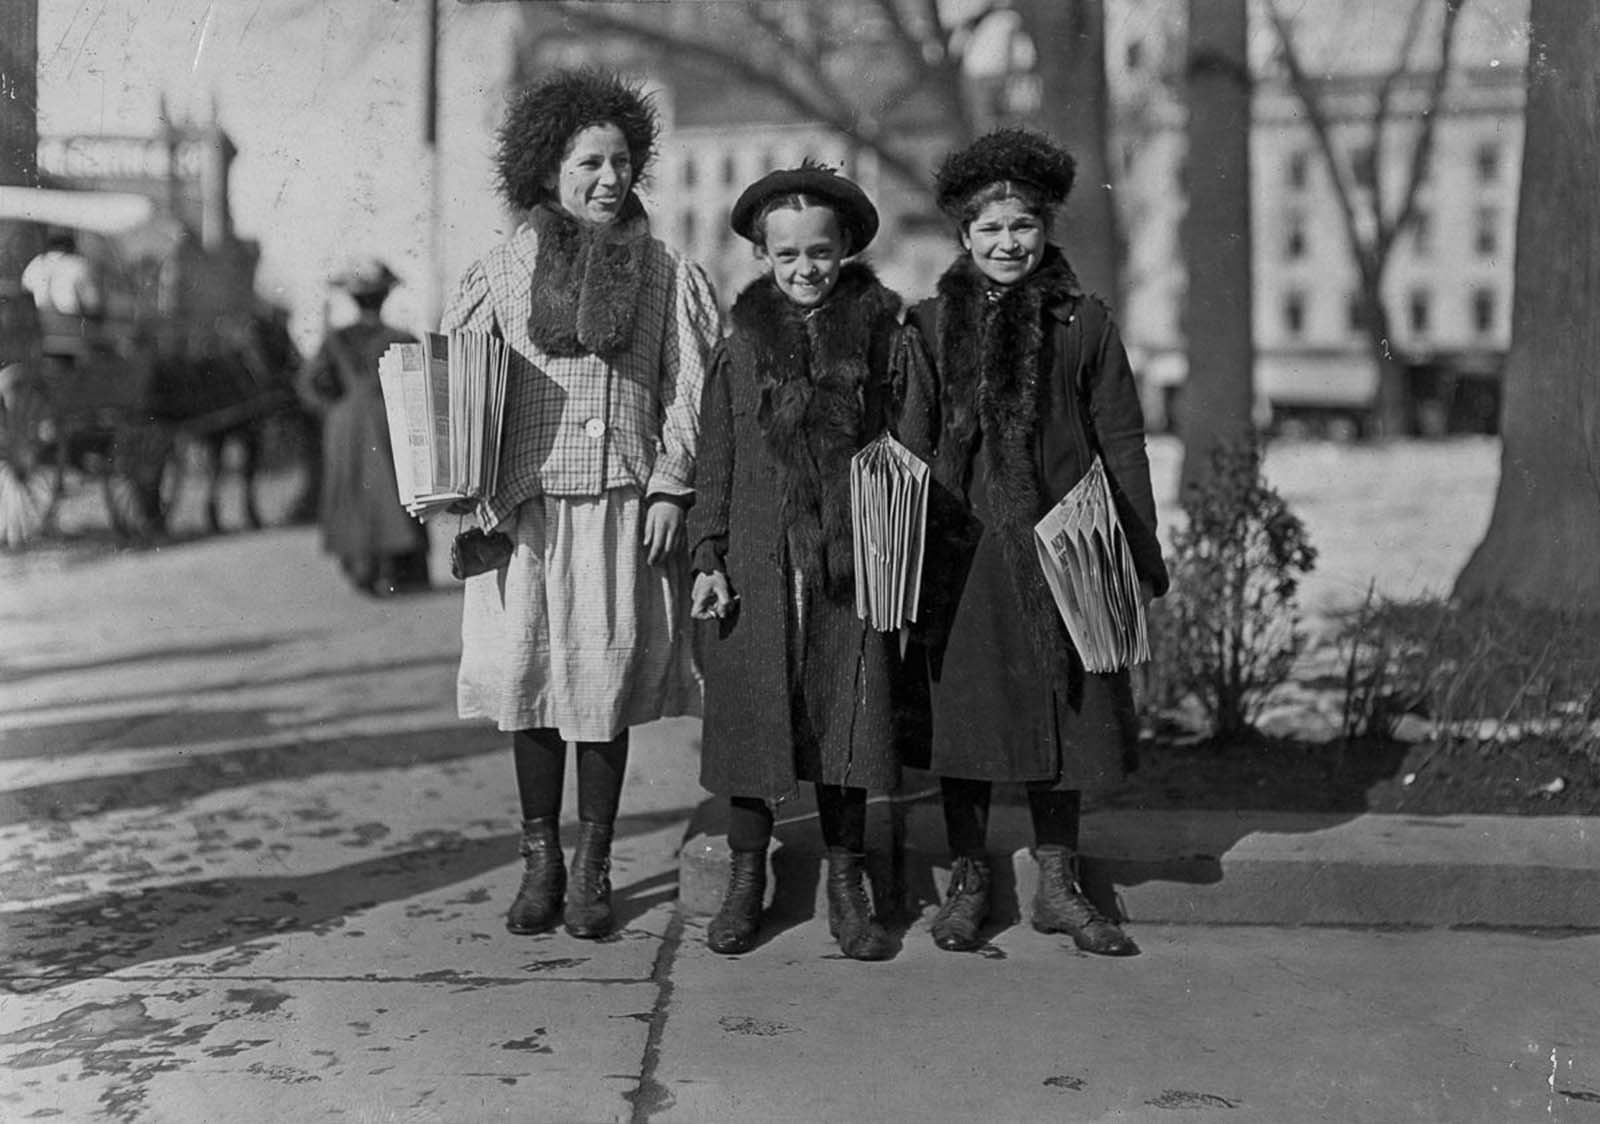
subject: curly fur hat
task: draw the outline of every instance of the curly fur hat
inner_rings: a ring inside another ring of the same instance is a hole
[[[514,93],[498,134],[497,172],[501,193],[513,207],[526,210],[553,197],[546,180],[557,170],[567,145],[580,130],[599,123],[615,123],[626,140],[633,166],[634,186],[643,180],[655,154],[659,125],[656,109],[640,86],[604,69],[587,67],[557,72]]]
[[[1041,133],[1021,128],[1002,128],[983,135],[961,150],[949,154],[938,169],[935,179],[936,199],[940,209],[953,216],[959,215],[964,203],[976,192],[994,183],[1012,181],[1028,183],[1041,191],[1050,207],[1057,206],[1066,199],[1074,183],[1076,163],[1071,154]]]

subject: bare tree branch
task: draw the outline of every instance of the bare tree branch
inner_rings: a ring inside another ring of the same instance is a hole
[[[1394,90],[1401,77],[1407,73],[1411,54],[1420,32],[1424,15],[1433,0],[1413,0],[1413,5],[1404,30],[1394,65],[1382,78],[1377,91],[1376,104],[1372,120],[1372,166],[1374,184],[1384,183],[1384,142],[1391,115]],[[1380,242],[1384,238],[1385,223],[1380,195],[1371,208]]]
[[[1441,31],[1439,64],[1431,79],[1419,134],[1414,146],[1407,179],[1398,210],[1391,223],[1383,224],[1381,212],[1378,237],[1380,255],[1386,257],[1393,242],[1408,226],[1416,213],[1416,202],[1419,189],[1427,174],[1435,138],[1436,127],[1450,70],[1457,18],[1465,0],[1445,0],[1445,10]]]
[[[887,170],[919,190],[926,190],[921,167],[893,145],[876,122],[862,122],[848,102],[832,106],[785,75],[757,65],[735,46],[726,48],[709,41],[672,32],[655,25],[613,14],[613,7],[570,0],[557,0],[549,5],[586,30],[627,36],[642,44],[716,65],[755,87],[769,91],[794,109],[802,118],[821,124],[873,152]]]

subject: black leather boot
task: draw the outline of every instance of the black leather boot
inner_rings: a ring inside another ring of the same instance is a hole
[[[766,853],[765,849],[758,851],[732,851],[728,888],[720,909],[709,925],[707,933],[707,946],[714,952],[727,955],[744,953],[753,947],[759,929],[766,887]]]
[[[979,931],[989,912],[990,869],[987,856],[963,856],[955,859],[952,864],[950,881],[945,900],[932,922],[931,931],[935,943],[939,948],[951,951],[971,951],[980,945]]]
[[[507,930],[519,934],[541,933],[553,927],[560,913],[566,881],[566,874],[559,842],[558,821],[554,816],[523,821],[519,851],[525,862],[525,871],[518,892],[507,914]]]
[[[572,876],[564,912],[564,926],[571,936],[587,939],[597,939],[609,933],[613,922],[609,873],[613,829],[611,825],[579,822],[579,835],[572,862]]]
[[[865,886],[865,855],[830,846],[828,850],[827,899],[830,931],[847,957],[869,961],[888,959],[892,954],[893,948],[888,934],[873,918]]]
[[[1109,956],[1130,956],[1139,953],[1136,944],[1124,934],[1118,925],[1099,911],[1083,893],[1075,873],[1075,855],[1064,846],[1046,845],[1034,849],[1039,871],[1038,886],[1034,900],[1032,924],[1037,931],[1048,933],[1065,933],[1071,936],[1077,947],[1087,952]]]

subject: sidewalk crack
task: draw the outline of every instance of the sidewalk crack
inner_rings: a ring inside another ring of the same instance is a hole
[[[672,973],[679,948],[682,942],[684,926],[681,911],[674,908],[652,967],[651,980],[658,989],[649,1020],[649,1025],[637,1087],[622,1096],[632,1107],[630,1124],[648,1124],[655,1112],[672,1107],[675,1099],[667,1088],[656,1079],[665,1027],[671,1007],[674,989]]]

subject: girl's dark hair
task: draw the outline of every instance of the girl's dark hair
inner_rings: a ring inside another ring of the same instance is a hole
[[[752,225],[755,236],[753,242],[757,248],[766,249],[767,220],[771,213],[778,210],[801,211],[814,208],[826,209],[833,214],[844,248],[842,257],[850,257],[856,252],[848,225],[838,211],[837,205],[832,201],[816,195],[796,192],[773,196],[763,202],[756,215]]]
[[[498,134],[497,173],[500,192],[513,207],[526,210],[555,197],[545,181],[556,171],[576,135],[587,127],[609,123],[621,130],[630,154],[634,186],[645,179],[656,150],[659,122],[655,107],[640,85],[600,68],[587,67],[557,72],[513,94]]]
[[[1048,231],[1053,222],[1057,207],[1046,198],[1045,193],[1028,183],[1016,181],[997,181],[979,189],[966,196],[952,208],[951,216],[961,230],[965,230],[989,204],[1006,199],[1017,199],[1027,211],[1035,216]]]

